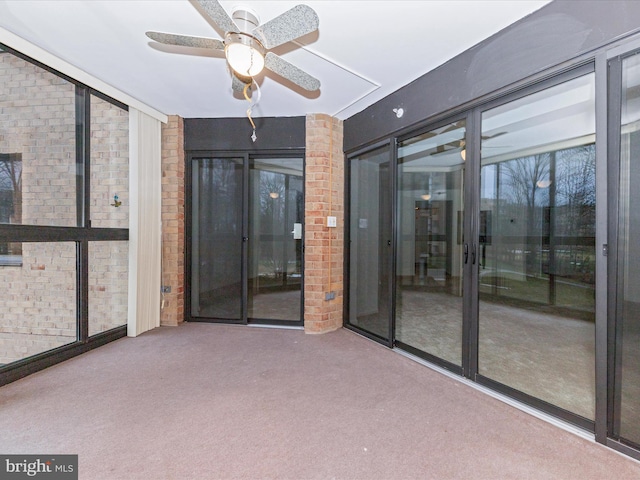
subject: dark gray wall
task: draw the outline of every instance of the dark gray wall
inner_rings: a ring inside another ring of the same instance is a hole
[[[305,148],[305,117],[284,117],[280,118],[268,117],[254,118],[257,139],[254,143],[251,139],[253,129],[248,118],[228,118],[184,119],[185,151],[199,150],[237,151],[257,151],[295,149]]]
[[[446,112],[485,96],[562,63],[594,50],[615,39],[640,29],[640,0],[625,1],[605,0],[596,1],[574,0],[556,0],[551,3],[475,46],[359,113],[344,121],[344,150],[348,151],[384,137],[441,113]],[[398,107],[404,108],[405,115],[398,120],[392,110]]]

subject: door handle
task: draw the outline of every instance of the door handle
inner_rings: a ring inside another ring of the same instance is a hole
[[[388,240],[387,243],[388,246],[391,246],[391,240]]]
[[[468,245],[466,242],[464,245],[464,264],[466,264],[468,263],[469,251]]]
[[[247,242],[249,238],[245,236],[243,236],[242,239],[243,242]]]
[[[291,233],[293,234],[293,238],[294,240],[298,240],[302,239],[302,223],[294,223],[293,230]]]
[[[476,244],[474,243],[472,247],[472,265],[475,265],[476,259]]]

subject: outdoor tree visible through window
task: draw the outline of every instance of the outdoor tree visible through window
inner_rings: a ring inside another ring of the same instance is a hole
[[[19,153],[0,154],[0,223],[22,224],[22,155]],[[17,265],[21,264],[22,247],[20,242],[0,242],[0,265]]]

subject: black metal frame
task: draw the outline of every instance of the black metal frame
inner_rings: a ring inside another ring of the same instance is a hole
[[[623,308],[622,299],[617,295],[621,287],[620,281],[621,263],[623,261],[619,247],[620,183],[621,177],[620,163],[621,157],[622,87],[623,64],[626,59],[640,54],[640,50],[636,49],[609,59],[607,63],[608,79],[607,104],[607,125],[608,151],[607,160],[608,180],[607,184],[608,198],[608,206],[607,271],[608,275],[607,282],[607,334],[608,346],[607,369],[607,406],[606,445],[640,460],[640,445],[620,435],[620,413],[619,408],[621,400],[622,324],[618,317]]]
[[[345,180],[344,184],[345,194],[344,250],[343,299],[343,327],[354,331],[368,338],[391,348],[393,348],[395,323],[394,324],[395,302],[393,293],[395,288],[395,254],[396,250],[395,227],[395,200],[394,196],[395,188],[395,175],[394,170],[396,162],[396,144],[391,140],[385,140],[354,151],[345,156]],[[388,325],[387,339],[353,324],[349,321],[350,289],[350,271],[349,267],[351,236],[350,220],[351,214],[351,204],[349,200],[351,196],[350,182],[351,174],[351,161],[362,155],[385,147],[389,149],[389,179],[391,190],[391,200],[388,213],[391,219],[390,232],[391,245],[389,262],[390,276],[388,296],[389,300]]]
[[[480,189],[480,147],[479,140],[481,133],[481,118],[482,112],[544,90],[566,82],[595,72],[595,61],[585,61],[571,69],[566,69],[555,75],[486,103],[476,108],[473,113],[477,117],[473,123],[478,130],[474,136],[478,142],[476,151],[470,160],[474,169],[475,179],[473,198],[476,203],[473,205],[474,213],[471,228],[473,234],[474,244],[478,240],[478,225]],[[468,373],[470,378],[477,382],[516,399],[524,403],[591,432],[595,432],[595,420],[586,419],[574,413],[568,411],[484,376],[479,373],[478,363],[479,323],[479,312],[476,311],[472,321],[470,340],[471,353]],[[475,269],[472,274],[472,281],[476,288],[474,299],[475,308],[477,309],[479,300],[477,271]]]
[[[300,314],[300,321],[248,317],[248,247],[249,217],[249,171],[250,161],[254,159],[283,158],[301,158],[303,162],[303,202],[306,195],[306,189],[304,189],[306,164],[305,151],[299,148],[295,149],[273,150],[226,150],[222,151],[210,150],[197,150],[185,152],[185,228],[187,241],[185,243],[185,283],[184,287],[185,297],[184,320],[190,322],[236,324],[249,325],[289,326],[294,327],[304,325],[304,259],[305,251],[304,244],[305,240],[303,227],[302,250],[302,268]],[[194,316],[191,309],[192,279],[193,270],[192,265],[193,258],[192,245],[190,241],[193,225],[193,162],[204,158],[234,158],[243,160],[243,221],[243,237],[242,254],[241,281],[242,288],[241,309],[241,319],[234,319],[200,316]]]
[[[75,87],[75,106],[76,128],[75,142],[76,158],[77,226],[48,226],[0,224],[0,242],[14,242],[51,243],[74,242],[76,247],[76,341],[60,347],[34,355],[0,367],[0,385],[6,384],[110,342],[127,335],[126,318],[124,325],[93,335],[89,337],[89,243],[101,241],[129,241],[129,231],[125,228],[92,228],[90,224],[90,137],[91,133],[90,112],[90,102],[92,94],[128,112],[127,106],[71,78],[0,43],[1,49],[67,81]]]
[[[462,353],[461,364],[457,365],[427,352],[422,351],[403,342],[394,339],[394,346],[457,374],[469,377],[468,370],[470,351],[469,343],[471,324],[470,320],[473,307],[472,302],[473,295],[463,294],[463,315],[460,320],[462,325]],[[471,112],[467,111],[448,116],[441,116],[432,122],[424,124],[418,129],[400,135],[395,139],[396,146],[394,154],[395,160],[394,170],[397,177],[398,162],[397,153],[399,143],[447,125],[464,120],[465,124],[465,144],[467,151],[467,158],[471,158],[475,151],[474,137],[471,132],[474,124],[472,118]],[[463,238],[465,232],[470,232],[473,210],[471,206],[475,200],[471,194],[474,177],[469,168],[465,168],[463,183],[464,192],[463,229]],[[472,292],[473,286],[469,280],[472,266],[470,262],[465,262],[463,266],[463,292]],[[394,220],[397,221],[397,208],[398,182],[396,177],[394,184],[393,196],[396,202],[394,210]],[[399,243],[397,227],[394,231],[395,243]],[[395,308],[393,312],[394,330],[395,328]],[[394,257],[397,257],[397,251],[394,249]],[[476,238],[469,233],[468,238]],[[395,283],[393,297],[395,303]],[[467,244],[470,240],[466,239],[463,243]]]
[[[616,192],[609,195],[608,248],[607,264],[608,282],[608,299],[607,306],[609,355],[608,360],[607,405],[607,437],[620,441],[615,432],[619,431],[620,417],[616,407],[620,401],[618,387],[620,380],[620,368],[621,337],[619,330],[620,326],[616,320],[619,309],[617,294],[618,266],[618,229],[619,207],[620,161],[620,135],[621,111],[622,59],[619,57],[608,61],[608,81],[609,85],[608,96],[608,192]]]

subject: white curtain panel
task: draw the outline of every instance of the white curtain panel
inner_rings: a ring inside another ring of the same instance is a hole
[[[161,122],[145,113],[131,107],[129,111],[130,157],[130,184],[129,279],[128,336],[136,336],[160,325],[161,279]]]

